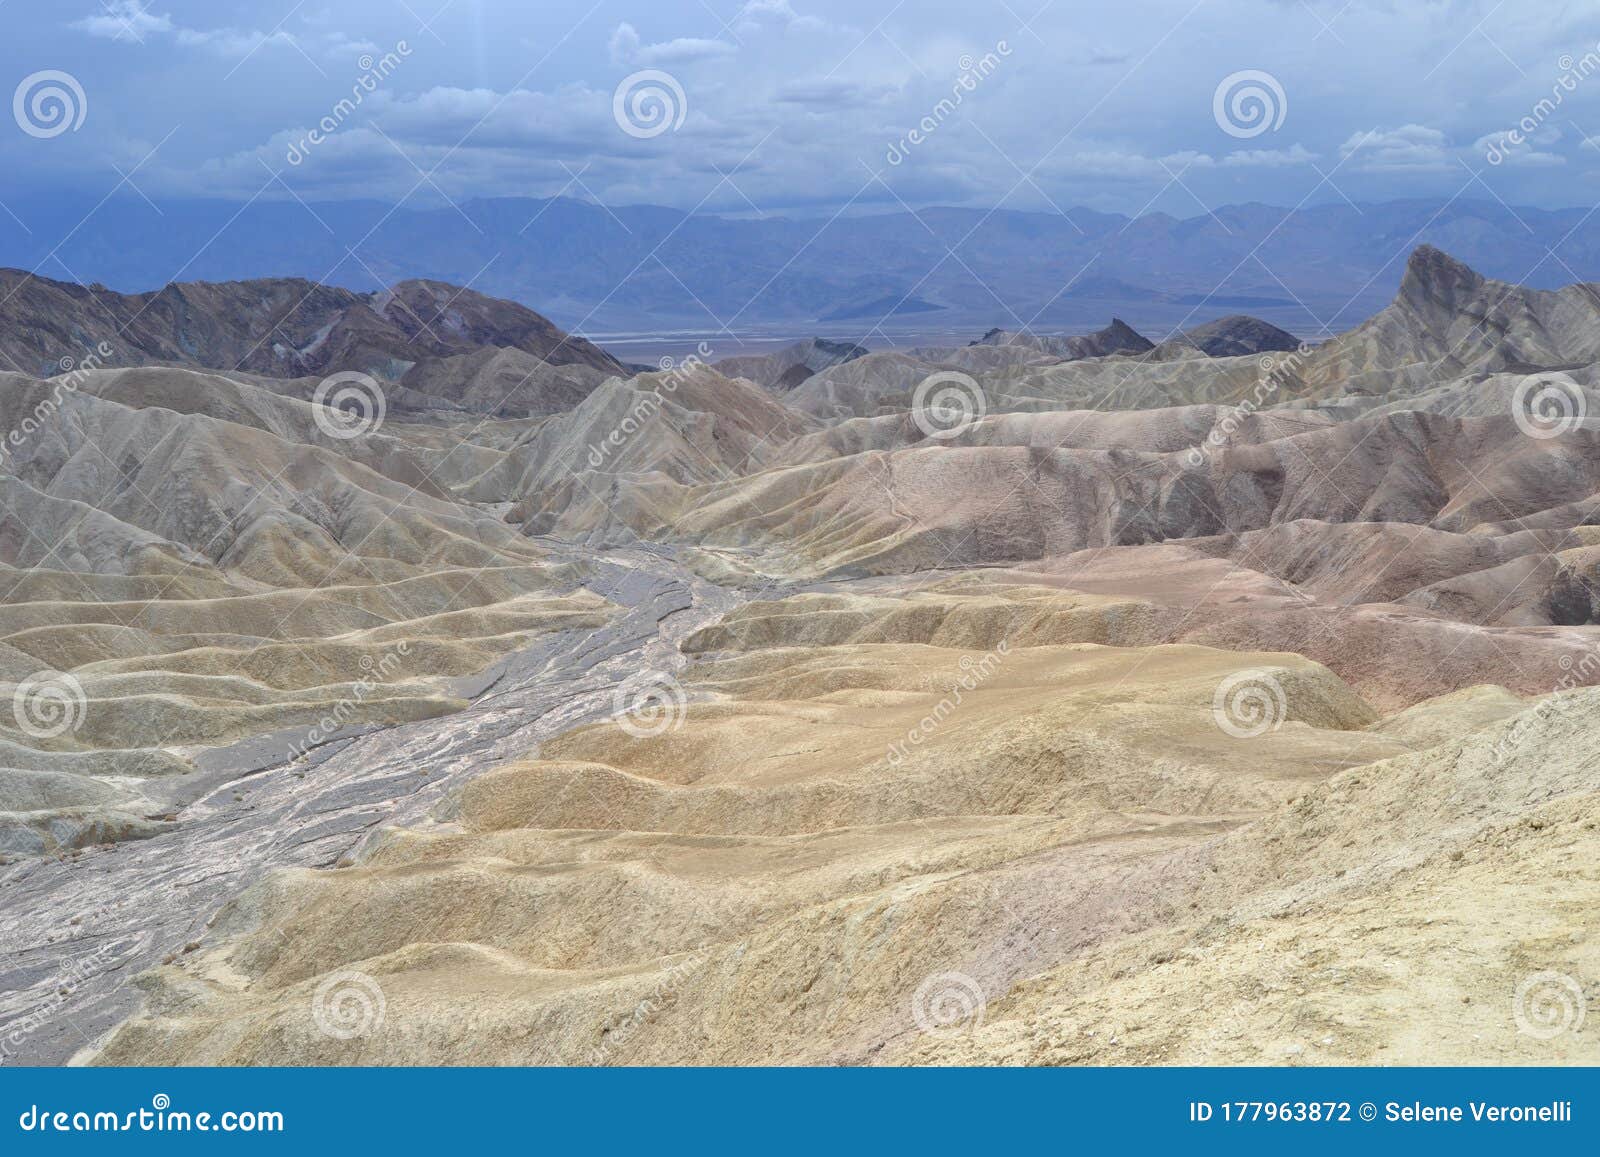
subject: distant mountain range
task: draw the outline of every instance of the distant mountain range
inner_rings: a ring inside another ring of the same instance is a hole
[[[8,202],[19,220],[0,217],[0,264],[140,293],[177,281],[296,276],[367,292],[415,277],[444,281],[526,304],[570,329],[600,339],[626,331],[820,334],[883,346],[897,333],[1083,329],[1116,313],[1153,338],[1243,309],[1305,336],[1346,329],[1383,307],[1398,288],[1406,254],[1419,243],[1435,244],[1495,278],[1547,287],[1600,277],[1600,223],[1582,209],[1551,211],[1464,200],[1322,205],[1293,210],[1244,203],[1185,220],[1158,213],[1135,218],[1074,208],[1062,214],[944,208],[822,220],[786,218],[736,219],[647,206],[610,208],[573,200],[491,199],[425,209],[358,201],[159,202],[119,196],[99,204],[63,199]]]
[[[126,295],[101,287],[85,287],[11,269],[0,269],[0,359],[23,372],[49,375],[99,345],[113,350],[107,357],[119,365],[163,364],[225,369],[285,378],[353,369],[395,379],[426,359],[449,359],[487,348],[518,350],[554,365],[581,365],[608,372],[621,372],[620,363],[587,341],[567,335],[531,309],[436,281],[409,280],[375,293],[360,293],[298,279],[174,283],[149,293]]]

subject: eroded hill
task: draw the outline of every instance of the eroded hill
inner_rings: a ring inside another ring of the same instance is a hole
[[[353,436],[305,391],[225,366],[80,372],[51,417],[7,455],[0,560],[8,567],[0,669],[17,690],[54,677],[71,726],[0,727],[12,769],[0,781],[9,892],[60,925],[6,923],[14,1020],[46,996],[54,966],[134,927],[109,895],[119,878],[159,931],[87,985],[101,1019],[85,1058],[107,1063],[1554,1063],[1600,1059],[1581,1022],[1600,972],[1592,931],[1600,774],[1600,468],[1592,287],[1545,292],[1497,283],[1423,248],[1389,310],[1315,347],[1239,318],[1158,348],[1113,328],[1084,338],[996,333],[968,347],[868,353],[802,345],[769,358],[583,381],[523,344],[445,353],[388,380],[407,405]],[[4,418],[18,425],[61,385],[13,374],[0,382]],[[187,899],[168,886],[224,851],[229,877]],[[353,703],[308,749],[287,739],[320,726],[330,703]]]

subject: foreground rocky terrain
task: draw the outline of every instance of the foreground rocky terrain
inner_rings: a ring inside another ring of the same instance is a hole
[[[0,559],[9,567],[0,660],[14,700],[0,785],[0,1034],[10,1059],[120,1064],[1189,1063],[1595,1063],[1596,933],[1600,688],[1600,329],[1592,286],[1543,292],[1491,281],[1423,247],[1388,310],[1314,348],[1247,317],[1152,341],[1118,324],[1079,338],[993,332],[965,347],[878,352],[817,341],[735,363],[571,376],[511,340],[362,368],[392,405],[352,426],[301,371],[142,365],[0,380],[0,419],[30,433],[6,447]]]

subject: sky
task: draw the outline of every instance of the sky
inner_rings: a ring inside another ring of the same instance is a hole
[[[0,133],[1,201],[46,195],[369,200],[420,206],[497,196],[572,196],[606,205],[650,204],[755,216],[877,212],[936,204],[1052,211],[1078,206],[1129,214],[1157,210],[1188,218],[1225,203],[1310,204],[1464,195],[1553,208],[1600,202],[1600,23],[1593,4],[1480,0],[1421,2],[1350,0],[627,0],[12,0],[0,6],[0,50],[16,123]]]

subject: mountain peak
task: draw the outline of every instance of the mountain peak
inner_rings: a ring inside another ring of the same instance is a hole
[[[1162,344],[1176,351],[1186,347],[1197,350],[1211,357],[1241,356],[1270,351],[1283,352],[1297,349],[1300,343],[1292,334],[1259,318],[1238,314],[1220,318],[1182,332]]]
[[[1431,245],[1423,244],[1412,250],[1400,290],[1400,297],[1413,302],[1432,301],[1449,305],[1459,300],[1462,295],[1474,292],[1484,284],[1485,278],[1463,263]]]

